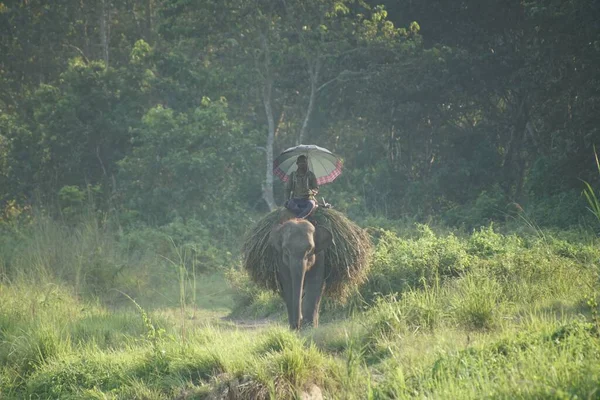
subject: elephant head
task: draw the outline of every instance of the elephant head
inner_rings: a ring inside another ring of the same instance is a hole
[[[303,322],[317,327],[320,301],[325,287],[325,275],[324,252],[332,241],[332,234],[326,229],[319,226],[315,228],[311,223],[305,220],[296,219],[287,221],[272,230],[270,236],[270,244],[275,250],[279,259],[278,268],[278,278],[281,288],[281,293],[287,307],[289,323],[292,329],[299,329]]]

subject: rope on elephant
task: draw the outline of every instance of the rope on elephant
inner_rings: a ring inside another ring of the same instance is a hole
[[[369,236],[366,231],[347,218],[344,214],[332,209],[318,208],[314,216],[318,225],[330,230],[334,242],[325,252],[326,278],[326,285],[325,294],[332,299],[343,302],[350,294],[352,289],[366,280],[372,252],[372,245]],[[248,232],[245,239],[243,249],[243,266],[253,281],[262,288],[278,292],[280,288],[277,276],[280,260],[275,251],[269,244],[269,236],[272,229],[277,225],[293,217],[286,209],[278,209],[268,214],[256,223]]]

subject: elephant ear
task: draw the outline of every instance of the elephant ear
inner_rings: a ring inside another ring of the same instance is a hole
[[[269,237],[269,244],[275,249],[277,253],[281,253],[282,251],[282,244],[283,236],[281,231],[282,225],[278,225],[271,230]]]
[[[315,250],[315,254],[325,250],[331,245],[332,241],[332,236],[331,232],[327,229],[320,226],[318,226],[315,231],[314,236]]]

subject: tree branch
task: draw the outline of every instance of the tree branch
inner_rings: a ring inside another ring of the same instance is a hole
[[[89,64],[89,60],[86,56],[84,52],[79,48],[78,47],[71,44],[63,44],[63,47],[69,47],[74,49],[82,56],[84,61],[86,65]]]
[[[336,81],[341,81],[343,77],[344,79],[352,77],[356,77],[364,75],[364,72],[361,72],[345,70],[341,72],[340,72],[337,76],[330,80],[326,82],[317,88],[317,92],[319,92],[327,86],[332,83]]]

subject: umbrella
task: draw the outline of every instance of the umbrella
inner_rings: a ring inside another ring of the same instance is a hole
[[[287,182],[292,172],[297,169],[296,161],[298,156],[303,155],[307,156],[308,167],[315,175],[317,179],[317,184],[320,185],[333,182],[341,173],[342,169],[342,163],[341,159],[327,149],[314,145],[299,145],[287,149],[280,154],[274,161],[273,166],[273,171],[283,182]]]

